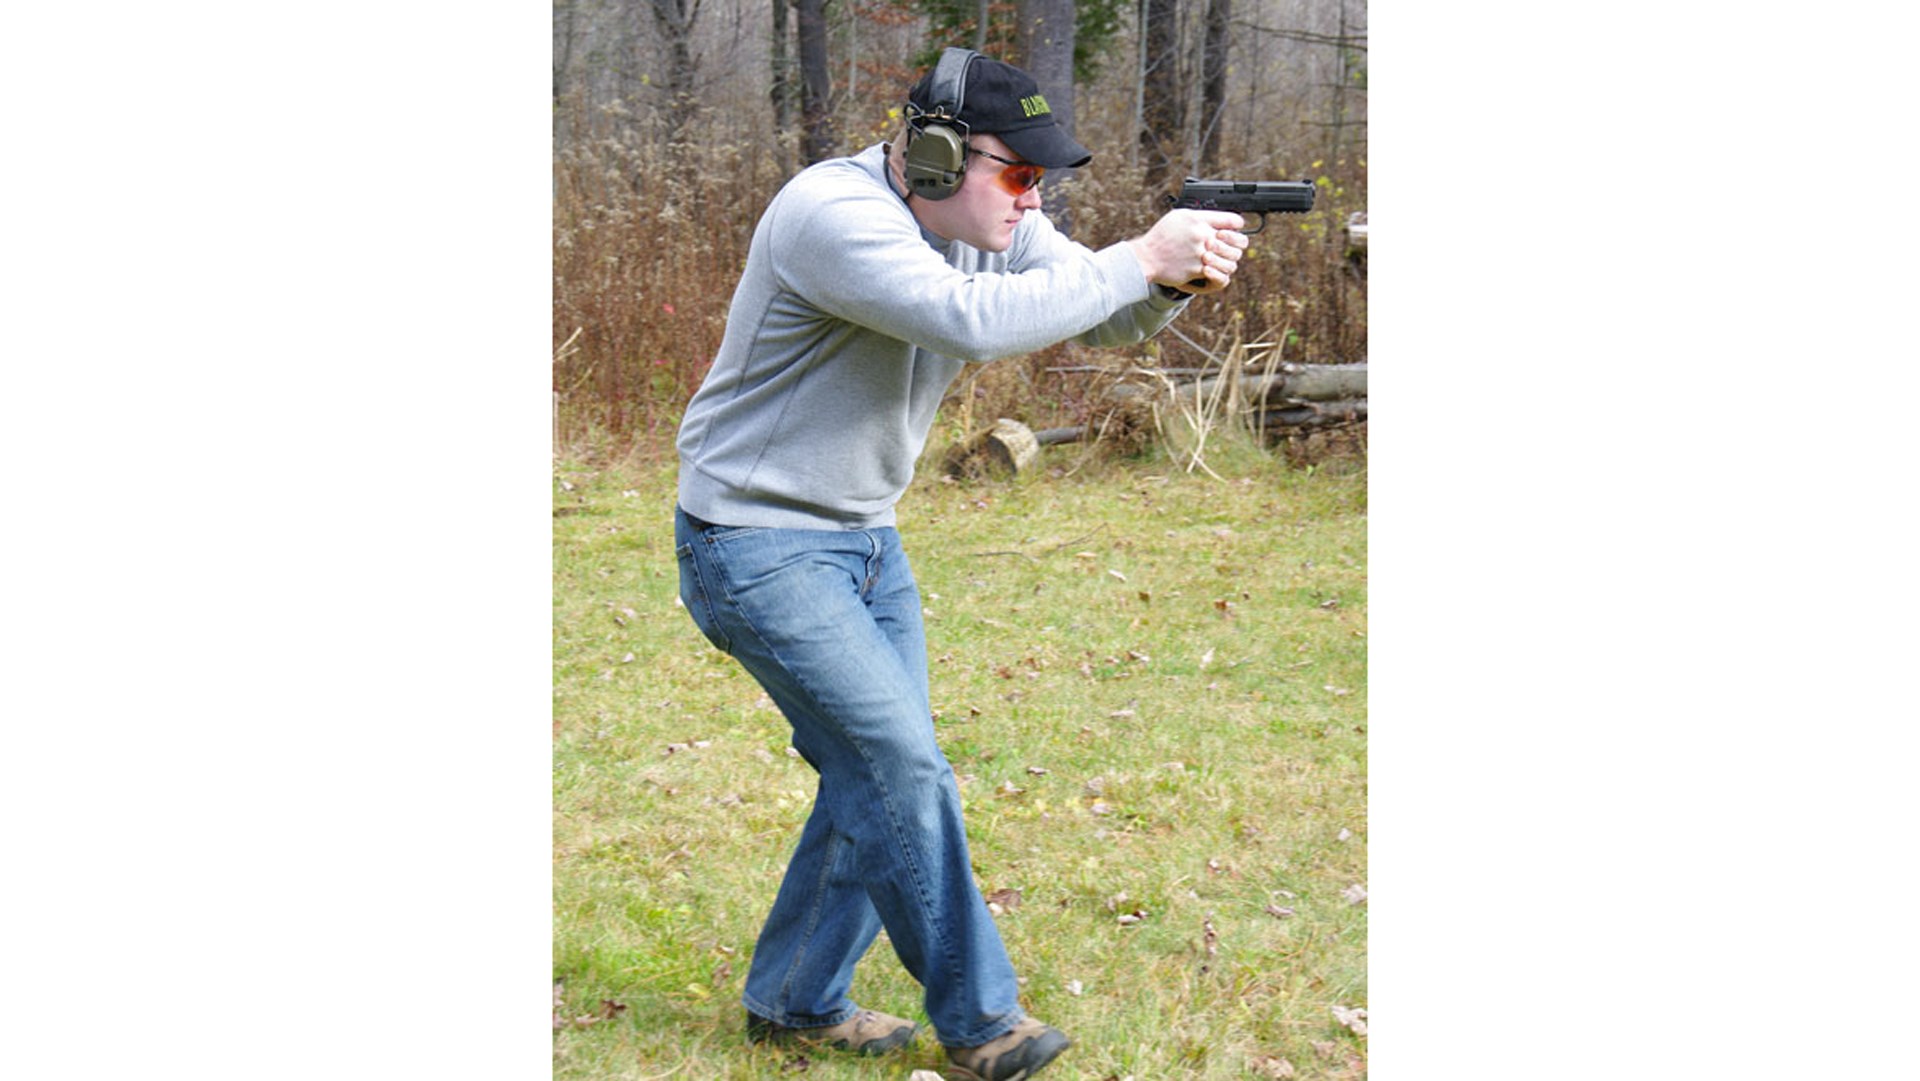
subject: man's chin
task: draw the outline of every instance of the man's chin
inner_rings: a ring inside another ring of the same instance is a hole
[[[1013,239],[1012,230],[1008,229],[1003,232],[997,232],[983,244],[978,245],[979,250],[997,253],[1004,252],[1010,249]]]

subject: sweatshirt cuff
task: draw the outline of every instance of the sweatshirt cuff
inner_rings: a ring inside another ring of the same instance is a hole
[[[1181,306],[1192,299],[1194,294],[1164,284],[1154,283],[1149,299],[1152,306],[1158,309],[1165,310]]]

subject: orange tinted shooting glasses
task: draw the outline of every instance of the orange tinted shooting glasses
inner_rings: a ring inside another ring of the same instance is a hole
[[[1006,166],[995,179],[1008,193],[1017,197],[1034,188],[1040,183],[1046,172],[1046,167],[1024,162],[1016,162],[976,148],[967,143],[966,148],[970,153],[989,158]]]

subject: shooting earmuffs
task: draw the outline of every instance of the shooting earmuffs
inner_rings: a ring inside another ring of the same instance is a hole
[[[981,55],[971,50],[951,47],[944,51],[935,69],[929,87],[930,110],[923,110],[909,102],[907,107],[909,134],[904,154],[904,172],[911,193],[932,201],[944,200],[955,194],[961,185],[966,165],[968,126],[957,118],[964,107],[965,79],[970,64]]]

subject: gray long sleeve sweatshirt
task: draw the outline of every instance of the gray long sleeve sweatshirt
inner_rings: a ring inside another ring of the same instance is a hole
[[[689,404],[678,436],[680,505],[695,517],[726,525],[829,529],[892,526],[896,502],[909,483],[944,393],[968,361],[984,361],[1032,351],[1072,337],[1095,347],[1136,343],[1161,329],[1183,305],[1153,290],[1124,242],[1095,252],[1060,235],[1043,213],[1029,212],[1016,228],[1007,253],[989,253],[924,232],[885,175],[883,148],[876,145],[854,156],[824,161],[797,174],[773,199],[756,228],[715,363]]]

